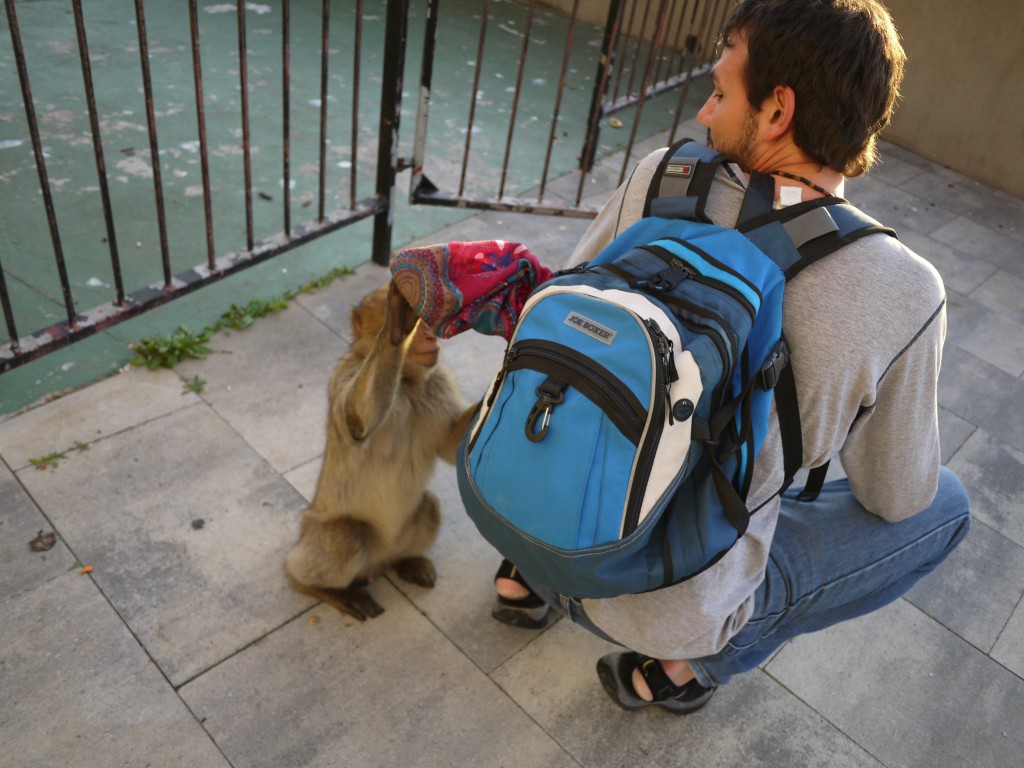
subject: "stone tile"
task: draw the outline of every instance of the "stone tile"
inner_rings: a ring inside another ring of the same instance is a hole
[[[569,254],[590,223],[589,219],[566,217],[544,217],[504,211],[487,211],[477,216],[452,225],[418,241],[419,245],[448,242],[498,239],[525,244],[543,265],[556,269],[563,265]]]
[[[767,672],[792,693],[889,768],[928,766],[935,768],[1001,768],[1017,764],[1024,749],[1024,733],[1019,726],[1019,713],[1024,705],[1024,682],[902,599],[871,615],[792,641],[768,666]]]
[[[992,196],[992,205],[981,211],[972,213],[971,217],[975,220],[1021,242],[1024,242],[1024,200],[1001,190],[994,190]]]
[[[524,711],[583,765],[592,768],[627,766],[706,766],[710,768],[731,768],[739,765],[764,767],[821,765],[878,767],[879,762],[759,670],[738,677],[720,689],[707,707],[690,717],[677,717],[660,710],[627,713],[610,700],[599,683],[595,669],[596,660],[616,647],[563,620],[491,675]]]
[[[0,464],[0,562],[0,603],[8,598],[35,587],[68,571],[75,563],[74,556],[46,518],[7,467]],[[29,545],[40,533],[50,533],[57,536],[53,547],[46,551],[32,551]]]
[[[10,766],[200,766],[210,768],[230,766],[89,577],[79,575],[76,570],[0,603],[0,685],[4,702],[0,720],[1,763]]]
[[[153,371],[143,368],[133,368],[0,423],[0,454],[14,470],[29,466],[29,459],[67,451],[79,443],[87,445],[99,439],[198,402],[196,395],[183,391],[182,379],[167,368]]]
[[[892,157],[919,168],[923,170],[933,171],[941,166],[937,163],[923,156],[910,151],[896,144],[890,142],[883,139],[877,144],[883,160]]]
[[[916,181],[929,170],[926,166],[908,160],[891,150],[892,145],[880,146],[879,160],[869,173],[871,178],[876,179],[895,187],[903,187]]]
[[[507,345],[504,339],[498,336],[488,336],[474,332],[465,332],[443,342],[443,347],[441,359],[454,373],[463,395],[470,401],[477,400],[483,396],[501,366]]]
[[[323,458],[322,454],[308,462],[282,475],[302,496],[307,502],[311,502],[315,493]]]
[[[943,408],[939,408],[939,420],[941,451],[941,462],[946,465],[959,449],[976,429],[975,425],[960,418]]]
[[[852,182],[846,192],[847,199],[883,224],[893,228],[900,234],[907,230],[928,234],[949,220],[949,212],[903,189],[895,188],[869,176]]]
[[[1024,600],[1017,607],[1006,626],[1003,630],[991,654],[992,658],[998,661],[1020,677],[1024,677]]]
[[[540,632],[509,627],[494,620],[490,615],[494,600],[493,578],[502,557],[481,535],[464,511],[457,487],[454,467],[443,463],[429,487],[438,496],[442,509],[442,525],[436,542],[428,553],[433,559],[439,577],[433,589],[424,589],[401,581],[389,575],[392,582],[434,625],[480,669],[490,672],[534,640]]]
[[[947,343],[953,343],[981,359],[1000,368],[1016,378],[1024,372],[1024,324],[1007,317],[1007,313],[999,313],[969,298],[949,291],[947,307],[948,326],[947,333]]]
[[[180,689],[180,694],[233,765],[300,766],[324,765],[365,766],[521,766],[576,766],[555,742],[385,581],[372,587],[386,612],[362,624],[320,605]]]
[[[1024,259],[1021,259],[1021,242],[1017,240],[974,221],[964,216],[959,216],[931,232],[932,237],[966,254],[977,254],[986,261],[993,264],[1018,277],[1024,277]]]
[[[924,234],[907,229],[899,232],[899,239],[913,251],[931,263],[939,272],[947,289],[966,295],[970,294],[1000,270],[977,256],[970,257]]]
[[[1024,280],[1000,270],[971,294],[970,298],[994,311],[1001,313],[1010,319],[1019,323],[1024,322]]]
[[[1003,536],[979,520],[975,520],[968,536],[938,568],[919,582],[906,596],[909,601],[947,628],[987,654],[991,650],[1008,619],[1024,593],[1024,548]]]
[[[53,474],[24,469],[19,478],[81,560],[94,566],[93,578],[172,683],[179,684],[245,646],[312,603],[297,597],[287,588],[281,566],[286,549],[295,538],[303,499],[205,405],[182,410],[99,442]]]
[[[217,334],[208,345],[217,352],[200,361],[189,361],[179,364],[176,369],[184,377],[200,376],[207,383],[202,396],[279,472],[287,471],[311,459],[323,452],[327,403],[326,388],[330,375],[344,349],[343,341],[303,308],[294,306],[260,320],[260,333],[250,333],[250,329]]]
[[[949,211],[971,216],[975,211],[979,211],[992,204],[992,189],[962,174],[945,167],[936,165],[905,186],[928,201]]]
[[[1024,451],[1020,451],[997,440],[985,430],[978,430],[965,444],[949,463],[949,467],[960,477],[970,497],[974,516],[1020,546],[1024,546]]]
[[[953,344],[947,344],[944,353],[942,370],[939,381],[939,404],[955,415],[986,430],[1017,450],[1024,450],[1024,413],[1019,406],[1024,400],[1024,382],[1008,373],[983,361]]]
[[[368,262],[355,269],[353,274],[344,277],[310,294],[301,294],[294,299],[295,304],[304,308],[346,342],[345,346],[351,342],[351,333],[350,318],[351,311],[365,296],[390,279],[390,272],[387,267]]]

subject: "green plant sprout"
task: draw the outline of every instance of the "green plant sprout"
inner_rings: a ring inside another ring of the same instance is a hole
[[[215,332],[226,329],[243,330],[252,324],[256,319],[287,308],[288,302],[298,294],[308,294],[331,283],[335,280],[352,274],[352,270],[346,267],[340,267],[295,289],[268,299],[254,299],[244,306],[234,304],[211,325],[196,333],[182,326],[168,337],[156,336],[144,338],[132,345],[135,356],[130,363],[134,366],[145,366],[152,371],[158,368],[172,368],[179,362],[189,359],[203,359],[214,351],[205,345]],[[185,383],[186,391],[200,392],[206,383],[197,376]]]

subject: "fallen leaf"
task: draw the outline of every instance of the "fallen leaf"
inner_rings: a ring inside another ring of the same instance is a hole
[[[40,530],[35,538],[28,543],[31,551],[36,552],[40,552],[47,551],[55,545],[56,540],[56,536],[54,532],[44,532]]]

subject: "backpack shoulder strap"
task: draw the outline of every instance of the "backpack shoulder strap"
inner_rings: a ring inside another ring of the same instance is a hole
[[[737,228],[783,269],[787,281],[811,264],[863,236],[882,233],[896,238],[895,231],[882,225],[842,198],[819,198],[777,210],[766,210],[747,203],[756,186],[752,183],[745,198]],[[754,174],[752,181],[761,174]],[[743,215],[749,211],[754,215]]]
[[[778,210],[772,210],[774,184],[763,183],[766,177],[753,173],[741,211],[737,228],[780,266],[787,282],[808,266],[848,244],[868,235],[880,233],[896,237],[895,230],[884,227],[845,200],[838,198],[820,198]],[[763,386],[774,390],[783,448],[785,478],[782,491],[789,486],[802,463],[803,447],[795,379],[784,338],[780,343],[782,352],[771,357],[762,370]],[[817,499],[829,467],[827,463],[811,470],[803,491],[797,496],[801,502]]]
[[[673,219],[687,219],[710,223],[705,209],[712,182],[719,167],[728,160],[725,156],[691,139],[684,139],[670,147],[661,160],[649,187],[642,215]]]

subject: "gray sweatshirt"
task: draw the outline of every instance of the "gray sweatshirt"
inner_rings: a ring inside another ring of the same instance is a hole
[[[928,507],[935,494],[940,461],[937,413],[937,383],[945,331],[945,292],[936,269],[893,238],[880,234],[864,237],[803,270],[786,286],[783,326],[791,351],[801,417],[804,469],[819,466],[838,454],[857,500],[871,513],[894,523]],[[693,659],[717,653],[750,618],[754,594],[763,577],[780,508],[776,492],[783,481],[783,459],[777,419],[773,405],[768,435],[755,463],[748,507],[756,510],[744,535],[716,565],[686,582],[650,593],[583,601],[584,610],[597,626],[624,646],[659,659]],[[647,156],[604,206],[570,257],[569,265],[592,259],[606,244],[641,217],[648,187],[664,149]],[[744,189],[720,169],[706,209],[715,224],[734,226]]]

